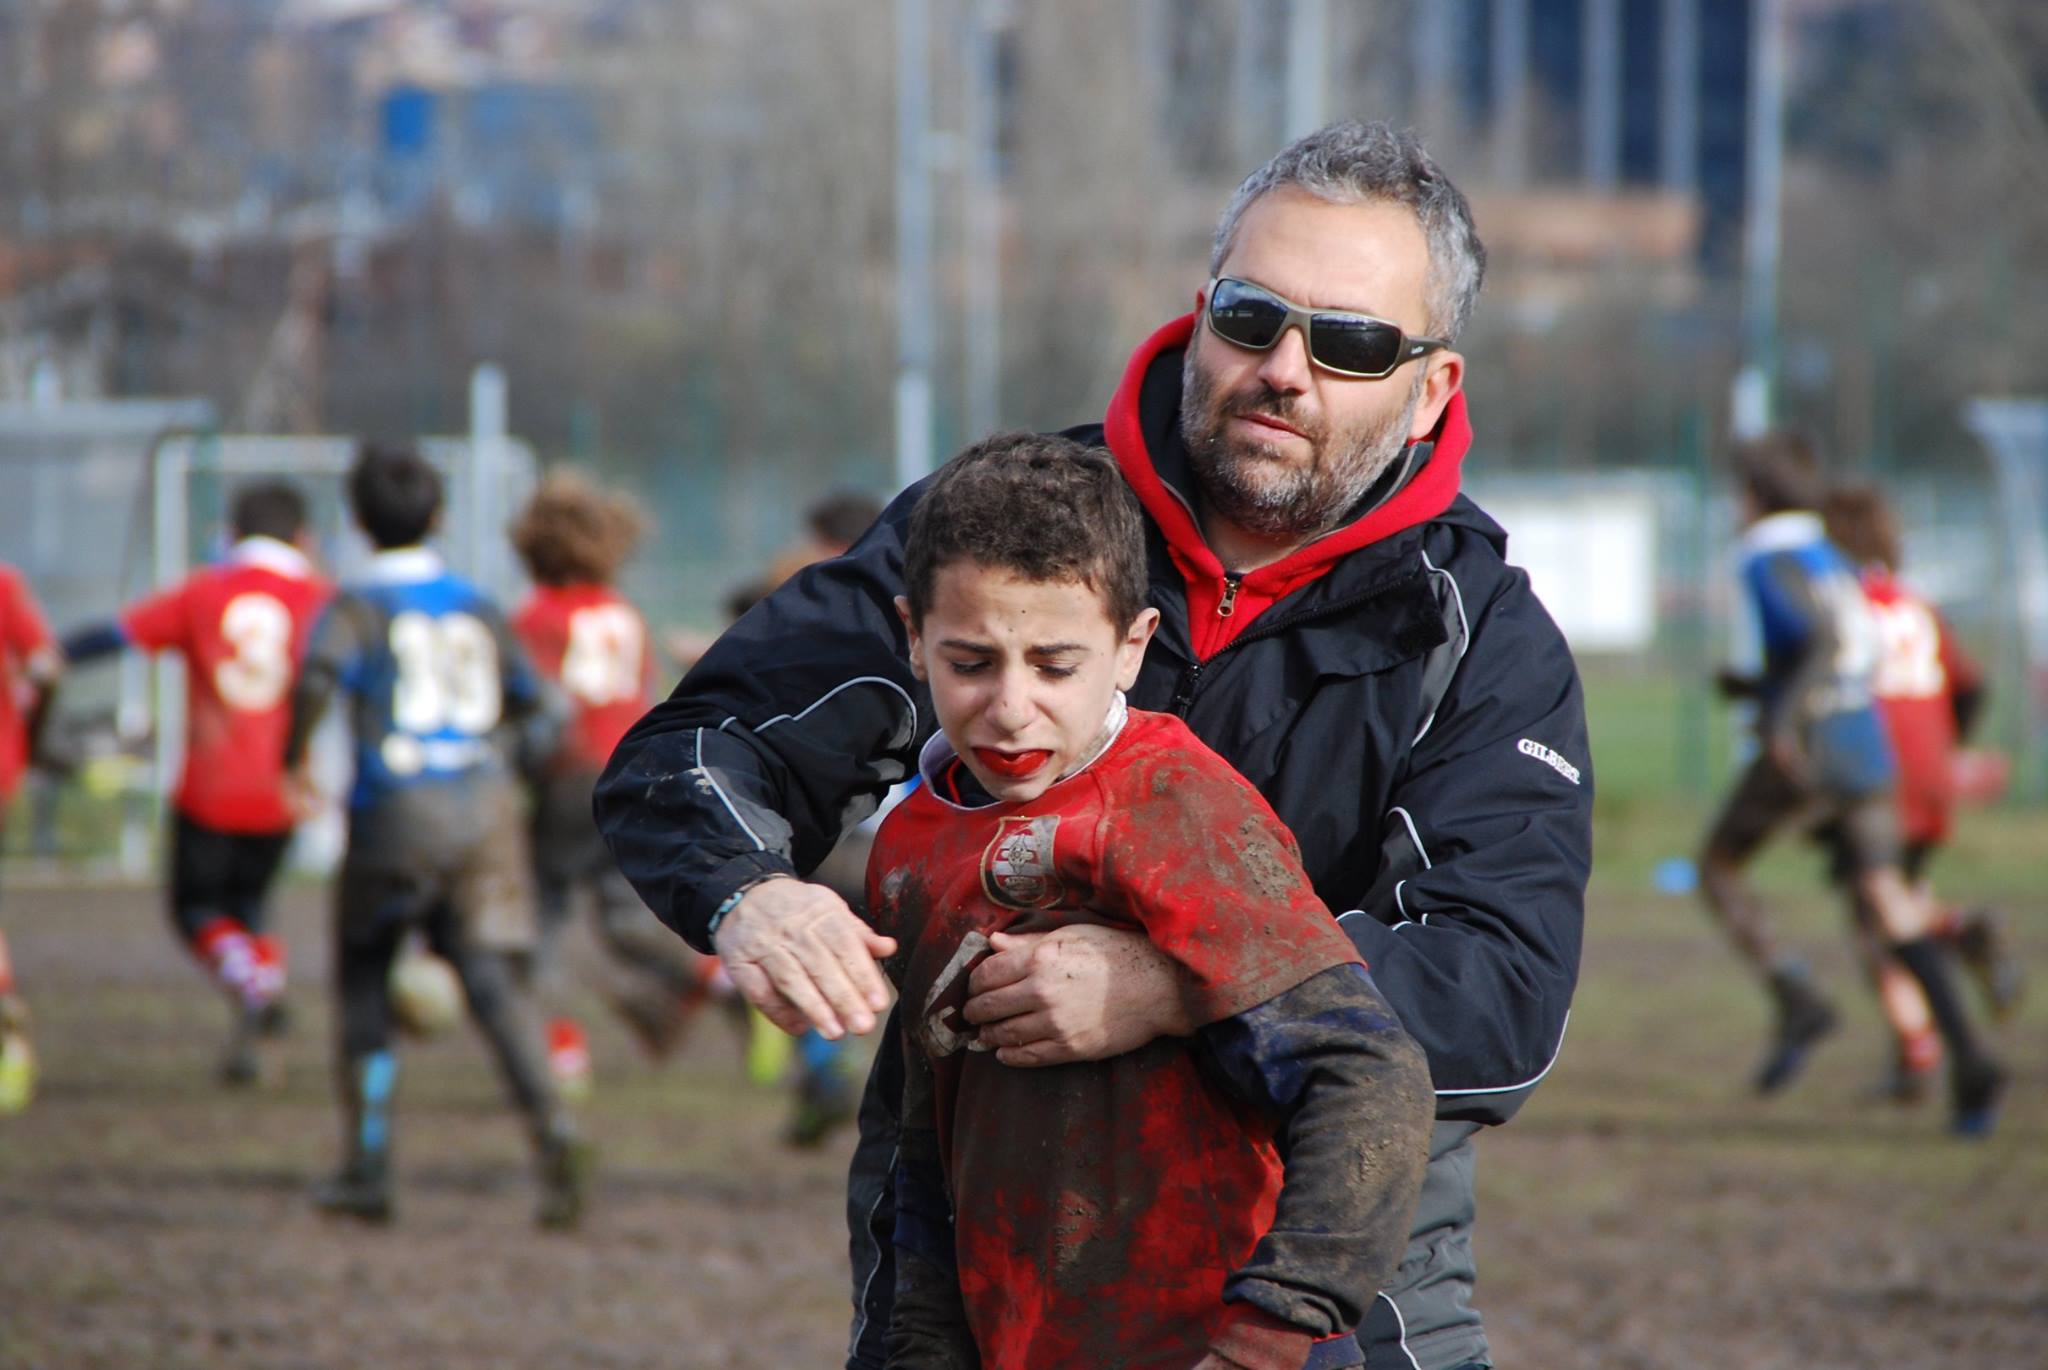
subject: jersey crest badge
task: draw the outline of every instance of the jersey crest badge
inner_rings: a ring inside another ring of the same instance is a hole
[[[997,833],[985,851],[982,863],[983,887],[988,896],[998,904],[1017,909],[1044,909],[1059,905],[1066,893],[1056,871],[1053,846],[1059,815],[1025,816],[1000,818]]]

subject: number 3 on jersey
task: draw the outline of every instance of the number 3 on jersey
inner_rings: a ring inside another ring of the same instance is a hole
[[[398,668],[392,703],[392,720],[397,729],[416,735],[430,735],[449,730],[476,737],[489,732],[501,718],[502,702],[497,646],[489,628],[472,615],[457,613],[435,616],[417,611],[397,613],[389,625],[389,645]]]
[[[230,651],[213,669],[214,684],[222,701],[236,711],[256,713],[276,708],[290,683],[293,663],[293,622],[289,611],[276,597],[261,593],[243,593],[228,600],[219,623],[220,638]]]
[[[637,699],[641,696],[645,642],[643,627],[637,613],[623,604],[604,604],[578,608],[568,618],[568,638],[561,669],[562,687],[579,702],[593,708]]]

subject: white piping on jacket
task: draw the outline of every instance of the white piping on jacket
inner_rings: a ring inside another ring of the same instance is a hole
[[[1453,574],[1433,564],[1424,549],[1421,558],[1427,570],[1432,574],[1442,577],[1450,586],[1459,621],[1461,634],[1451,675],[1453,679],[1470,645],[1470,630],[1461,590]],[[1432,727],[1441,702],[1441,697],[1411,742],[1411,747],[1422,739]],[[1449,689],[1446,681],[1446,694]]]
[[[704,779],[740,828],[754,843],[758,850],[767,850],[766,844],[742,817],[726,792],[719,784],[712,770],[704,763],[703,746],[703,728],[699,727],[696,732],[697,765],[692,769]]]

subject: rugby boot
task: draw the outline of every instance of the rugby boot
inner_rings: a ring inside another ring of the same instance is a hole
[[[1756,1092],[1769,1095],[1785,1088],[1803,1070],[1813,1047],[1835,1029],[1839,1020],[1833,1008],[1801,971],[1778,970],[1771,973],[1770,984],[1777,1010],[1776,1034],[1754,1080]]]
[[[646,991],[620,994],[613,999],[613,1007],[648,1057],[658,1061],[672,1054],[684,1038],[694,1007],[691,1001],[667,991]]]
[[[1976,907],[1960,915],[1952,940],[1956,954],[1981,990],[1995,1021],[2006,1022],[2025,994],[2025,972],[2009,946],[2000,915],[1990,908]]]
[[[1925,1101],[1931,1092],[1940,1062],[1938,1054],[1932,1064],[1922,1064],[1901,1051],[1893,1060],[1884,1073],[1867,1087],[1864,1096],[1867,1101],[1909,1107],[1915,1106]]]
[[[33,1096],[37,1072],[36,1056],[28,1033],[29,1015],[26,1005],[12,992],[0,992],[0,1115],[17,1113],[25,1109]],[[4,943],[0,943],[0,965],[4,965]]]
[[[313,1200],[317,1208],[329,1215],[353,1218],[368,1223],[383,1224],[392,1221],[394,1207],[388,1155],[353,1157],[337,1174],[314,1187]]]
[[[348,1058],[342,1066],[345,1161],[341,1171],[315,1188],[314,1202],[323,1212],[378,1223],[388,1222],[392,1218],[393,1204],[390,1164],[390,1130],[389,1107],[395,1087],[397,1060],[387,1049]]]
[[[258,1084],[262,1078],[264,1063],[258,1051],[255,1011],[244,1009],[237,1012],[223,1055],[219,1070],[221,1082],[231,1087],[249,1087]]]
[[[812,1032],[806,1033],[799,1045],[804,1065],[798,1080],[793,1113],[783,1132],[783,1141],[794,1148],[809,1149],[820,1146],[834,1130],[856,1118],[862,1090],[845,1065],[841,1044]]]
[[[541,1142],[539,1160],[540,1196],[535,1215],[536,1225],[544,1229],[565,1230],[575,1228],[580,1221],[595,1160],[595,1148],[591,1143],[564,1129],[555,1129]]]
[[[1978,1139],[1989,1136],[1995,1125],[1998,1105],[2008,1081],[2004,1070],[1995,1062],[1980,1056],[1957,1059],[1951,1073],[1952,1112],[1951,1129],[1956,1135],[1968,1139]]]

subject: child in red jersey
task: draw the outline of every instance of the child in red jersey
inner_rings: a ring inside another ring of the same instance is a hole
[[[1933,901],[1927,866],[1954,826],[1956,751],[1982,712],[1983,675],[1937,610],[1899,579],[1903,540],[1898,515],[1876,487],[1854,483],[1831,491],[1822,507],[1828,535],[1858,567],[1860,582],[1877,628],[1879,659],[1871,686],[1894,753],[1904,873]],[[1878,948],[1868,958],[1888,1020],[1898,1040],[1898,1059],[1888,1092],[1902,1100],[1918,1099],[1942,1055],[1922,994]],[[2023,979],[2018,963],[2005,948],[1999,921],[1993,911],[1938,904],[1937,929],[1982,984],[1997,1016],[2008,1014],[2021,994]]]
[[[622,1016],[649,1050],[660,1055],[674,1047],[706,985],[691,952],[643,907],[606,850],[591,814],[591,788],[619,739],[648,707],[654,667],[643,617],[612,585],[642,532],[642,519],[629,503],[566,471],[549,476],[510,528],[510,537],[536,587],[512,618],[512,626],[539,671],[560,689],[572,710],[568,725],[551,756],[533,759],[534,804],[533,851],[540,930],[536,961],[545,968],[579,891],[588,890],[597,914],[597,929],[624,987],[613,998]],[[583,1032],[571,1019],[556,1019],[548,1029],[558,1077],[567,1077]]]
[[[224,560],[124,609],[114,621],[73,632],[63,646],[73,663],[109,656],[125,647],[181,653],[187,666],[185,762],[173,803],[168,902],[174,929],[229,998],[235,1018],[221,1073],[229,1084],[252,1084],[260,1075],[259,1040],[281,1032],[286,969],[283,942],[267,930],[267,898],[297,819],[286,793],[283,758],[289,694],[312,624],[332,592],[302,549],[307,509],[300,491],[284,482],[264,481],[241,487],[231,507],[232,547]]]
[[[14,567],[0,563],[0,834],[4,834],[4,816],[33,753],[64,663],[41,611],[24,579]],[[28,1012],[16,988],[4,934],[0,932],[0,1115],[25,1108],[34,1089],[35,1058],[28,1036]]]
[[[910,526],[901,612],[914,674],[928,684],[942,731],[923,750],[920,785],[884,820],[870,861],[868,903],[875,926],[900,944],[888,967],[904,1001],[903,1135],[896,1186],[897,1297],[889,1336],[890,1366],[1019,1369],[1083,1366],[1291,1369],[1361,1365],[1353,1330],[1404,1248],[1431,1121],[1428,1068],[1301,869],[1294,840],[1254,789],[1170,715],[1127,710],[1123,701],[1160,615],[1145,604],[1146,568],[1137,504],[1110,459],[1059,438],[1008,434],[958,456],[930,485]],[[973,966],[1008,934],[1044,931],[1077,920],[1142,931],[1181,965],[1189,1037],[1167,1037],[1107,1061],[1026,1070],[1001,1065],[959,1014]]]

